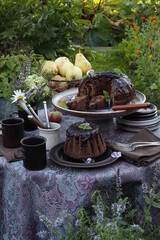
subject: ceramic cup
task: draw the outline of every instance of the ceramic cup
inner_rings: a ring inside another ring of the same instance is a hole
[[[41,170],[45,168],[46,166],[46,140],[44,137],[38,136],[32,136],[30,137],[26,137],[21,140],[22,150],[17,150],[14,155],[16,159],[23,159],[23,163],[24,167],[30,170]]]
[[[33,131],[37,129],[37,126],[31,122],[28,118],[28,113],[22,110],[19,110],[11,113],[11,117],[15,115],[19,115],[17,116],[24,119],[24,130],[27,131]],[[38,113],[38,112],[37,108],[33,107],[33,108],[36,113],[37,115]]]
[[[43,129],[39,127],[38,126],[39,131],[39,135],[45,137],[47,140],[46,145],[46,149],[49,150],[53,147],[59,143],[60,143],[60,126],[61,128],[60,124],[54,122],[50,122],[50,124],[51,128],[49,129]],[[46,125],[46,123],[43,124]]]
[[[23,137],[24,139],[24,120],[21,118],[5,118],[7,119],[3,119],[1,123],[2,131],[2,136],[3,146],[9,148],[14,148],[22,146],[20,142]]]

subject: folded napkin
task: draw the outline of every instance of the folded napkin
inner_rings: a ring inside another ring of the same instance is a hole
[[[2,137],[1,135],[0,138],[0,155],[4,156],[7,160],[9,162],[17,161],[21,159],[15,159],[14,153],[18,150],[22,148],[21,147],[17,148],[7,148],[3,146]]]
[[[139,166],[142,166],[147,165],[156,160],[159,158],[160,160],[160,146],[149,146],[136,148],[136,149],[130,152],[123,150],[123,148],[120,149],[120,147],[116,146],[116,142],[111,141],[113,142],[108,142],[107,145],[116,151],[120,151],[122,153],[122,157],[123,159],[128,161]],[[141,142],[141,141],[145,142],[149,142],[160,141],[160,138],[155,135],[149,130],[146,128],[144,128],[132,137],[127,143],[137,142]],[[118,145],[118,142],[117,143]]]

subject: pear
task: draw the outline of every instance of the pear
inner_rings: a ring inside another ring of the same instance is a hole
[[[66,76],[66,73],[67,69],[71,67],[72,65],[73,67],[73,65],[67,57],[60,57],[56,59],[55,62],[58,69],[58,73],[62,76]]]
[[[56,87],[59,92],[62,91],[66,90],[68,87],[68,83],[65,77],[59,76],[61,75],[57,75],[52,78],[52,79],[56,80],[60,80],[55,82],[56,83]],[[64,81],[61,81],[62,80]]]
[[[68,82],[66,81],[64,82],[60,82],[57,87],[58,92],[59,91],[63,91],[67,89],[68,87]]]
[[[42,67],[41,72],[41,73],[43,77],[49,79],[51,78],[58,73],[58,69],[55,62],[53,61],[45,61]]]
[[[87,72],[88,71],[92,68],[91,64],[90,63],[86,58],[80,51],[79,49],[79,53],[76,54],[75,61],[75,66],[79,67],[82,71],[82,73],[84,76]]]
[[[54,78],[53,76],[51,80],[66,80],[66,78],[61,76],[62,75],[55,75]]]
[[[78,67],[73,65],[72,67],[67,70],[66,75],[66,80],[77,80],[82,79],[82,70]]]
[[[66,78],[59,75],[54,75],[56,76],[52,77],[49,85],[51,89],[53,89],[59,86],[61,82],[58,82],[62,80],[66,80]],[[58,81],[53,81],[56,80]]]
[[[57,66],[61,65],[62,61],[63,62],[69,61],[67,62],[71,61],[66,57],[60,57],[56,59],[55,62]]]

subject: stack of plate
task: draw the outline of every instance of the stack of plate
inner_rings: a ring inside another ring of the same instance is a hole
[[[124,116],[117,118],[117,125],[122,129],[133,132],[137,132],[144,128],[147,128],[153,131],[159,128],[160,124],[160,113],[158,110],[157,112],[157,107],[155,105],[151,104],[151,105],[149,108],[145,109],[140,109],[130,115]]]

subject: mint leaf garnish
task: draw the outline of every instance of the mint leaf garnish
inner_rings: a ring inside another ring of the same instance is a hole
[[[78,128],[85,130],[91,130],[92,128],[89,123],[83,123],[79,125]]]

